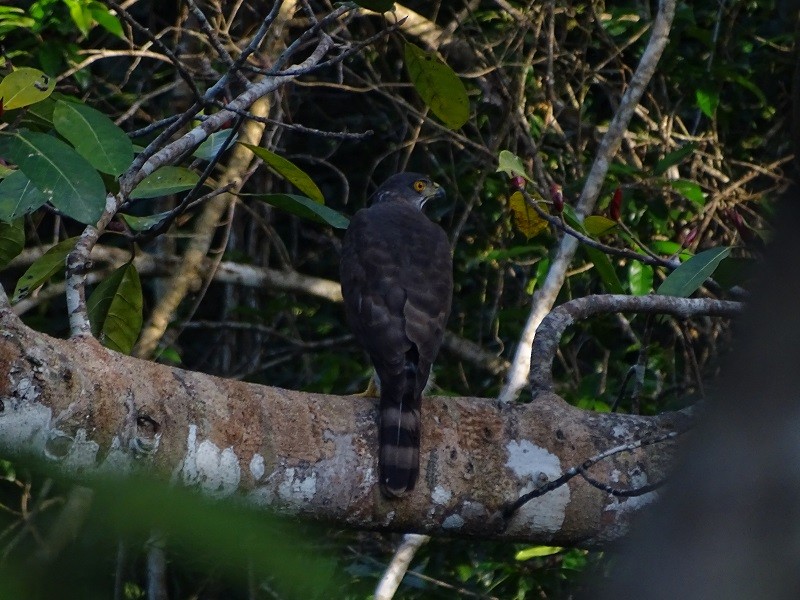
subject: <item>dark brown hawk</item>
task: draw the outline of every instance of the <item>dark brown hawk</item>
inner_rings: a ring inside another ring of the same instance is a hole
[[[430,221],[421,211],[427,201],[444,197],[444,191],[426,176],[416,173],[400,173],[389,178],[372,194],[369,207],[358,211],[351,221],[344,238],[340,269],[342,289],[348,322],[359,343],[367,350],[378,377],[380,390],[379,455],[379,479],[382,492],[388,497],[399,497],[413,489],[419,472],[420,417],[421,397],[442,341],[452,299],[452,259],[448,239],[442,228]]]

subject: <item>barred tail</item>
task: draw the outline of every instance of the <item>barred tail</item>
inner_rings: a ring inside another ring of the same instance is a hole
[[[416,392],[417,367],[414,362],[406,361],[402,386],[382,386],[380,404],[379,443],[379,462],[380,486],[384,495],[389,498],[399,498],[414,488],[419,473],[420,415],[421,398]]]

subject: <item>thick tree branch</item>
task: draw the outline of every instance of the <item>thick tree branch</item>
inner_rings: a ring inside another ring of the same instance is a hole
[[[566,545],[597,546],[623,535],[630,519],[653,495],[622,500],[578,478],[522,506],[500,531],[498,524],[504,509],[524,494],[564,474],[565,469],[626,443],[684,429],[687,417],[674,413],[651,418],[582,411],[570,406],[554,395],[542,395],[535,404],[515,405],[477,398],[426,398],[423,414],[422,477],[412,497],[399,503],[385,500],[376,489],[376,400],[369,398],[309,394],[226,380],[135,359],[106,350],[91,338],[60,340],[29,330],[7,309],[0,312],[0,363],[6,376],[0,384],[0,444],[44,456],[73,471],[125,473],[142,468],[217,497],[243,494],[252,503],[354,527],[475,536]],[[593,478],[627,488],[660,480],[666,475],[675,446],[667,443],[613,455],[594,466]]]

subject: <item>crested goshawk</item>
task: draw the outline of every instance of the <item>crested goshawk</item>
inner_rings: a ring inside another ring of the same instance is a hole
[[[346,317],[356,338],[369,354],[377,375],[380,391],[379,450],[379,482],[383,494],[388,497],[399,497],[413,489],[419,472],[420,423],[421,397],[442,341],[452,299],[452,258],[448,239],[442,228],[428,219],[422,211],[427,200],[444,198],[444,190],[425,175],[407,172],[391,176],[371,195],[369,207],[359,210],[351,220],[343,241],[340,270]]]

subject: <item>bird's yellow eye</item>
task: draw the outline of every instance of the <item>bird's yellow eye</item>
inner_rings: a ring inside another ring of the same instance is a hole
[[[416,180],[413,185],[414,190],[417,192],[422,192],[426,187],[426,182],[423,180]]]

